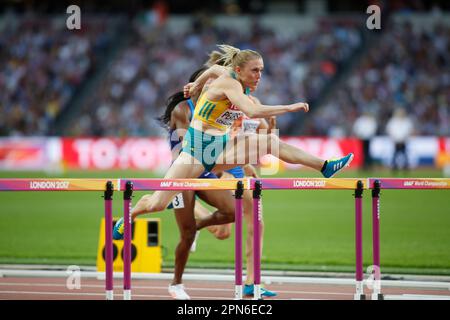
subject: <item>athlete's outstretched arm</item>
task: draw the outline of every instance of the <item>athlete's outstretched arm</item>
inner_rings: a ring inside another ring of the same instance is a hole
[[[230,77],[224,78],[221,82],[221,87],[226,96],[230,101],[230,102],[239,107],[241,111],[251,118],[263,118],[283,114],[289,112],[294,112],[302,110],[309,112],[309,104],[301,102],[288,105],[282,105],[272,106],[260,104],[255,100],[250,98],[244,94],[240,83]],[[219,79],[215,81],[221,81]]]

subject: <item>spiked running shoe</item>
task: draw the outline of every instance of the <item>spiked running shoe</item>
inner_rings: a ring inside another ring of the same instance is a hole
[[[116,240],[122,240],[124,236],[124,222],[123,218],[120,218],[116,223],[114,226],[113,231],[113,239]]]
[[[185,292],[185,289],[183,284],[179,284],[175,285],[169,285],[169,286],[168,290],[170,295],[176,300],[189,300],[191,299],[189,295]]]
[[[245,296],[253,296],[254,294],[254,286],[253,284],[247,285],[248,284],[244,285],[243,294]],[[261,296],[266,297],[272,297],[277,296],[277,293],[266,289],[262,287],[261,288]]]
[[[353,153],[349,153],[348,155],[342,158],[336,159],[332,159],[328,160],[325,167],[322,172],[323,176],[326,178],[330,178],[338,172],[344,168],[349,166],[352,161],[354,157]]]

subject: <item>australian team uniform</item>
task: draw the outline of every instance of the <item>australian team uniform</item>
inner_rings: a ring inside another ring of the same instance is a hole
[[[174,137],[174,136],[175,129],[170,129],[169,131],[170,143],[171,150],[175,149],[181,142],[181,138],[179,136],[177,141],[171,138]],[[188,99],[187,101],[190,111],[189,121],[193,120],[192,119],[192,116],[194,113],[195,106],[191,99]],[[216,175],[211,172],[207,171],[205,171],[197,178],[218,178]]]
[[[184,138],[182,152],[188,153],[202,163],[206,171],[211,171],[215,165],[217,159],[224,149],[230,138],[230,130],[234,123],[240,119],[244,118],[243,112],[237,107],[232,104],[228,99],[216,101],[211,101],[206,98],[206,94],[204,92],[200,97],[194,110],[193,117],[200,120],[205,123],[224,132],[224,135],[210,135],[190,127]],[[241,167],[237,167],[227,171],[237,178],[241,178],[245,175]],[[246,95],[250,92],[246,89]]]

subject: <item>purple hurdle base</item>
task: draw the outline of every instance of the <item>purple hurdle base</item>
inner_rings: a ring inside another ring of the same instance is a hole
[[[260,181],[256,181],[255,186],[253,193],[253,243],[254,265],[254,295],[253,299],[258,300],[262,299],[261,294],[261,239],[260,235],[261,209],[261,193],[262,185]]]
[[[381,281],[380,258],[380,232],[379,225],[380,221],[379,208],[379,203],[380,187],[381,185],[379,180],[375,180],[372,191],[372,229],[373,233],[372,237],[373,249],[373,257],[374,277],[373,290],[371,296],[371,300],[382,300],[385,298],[381,292]]]
[[[243,210],[243,204],[242,199],[244,190],[242,181],[237,182],[237,188],[235,194],[235,300],[240,300],[243,298],[242,273],[243,264],[242,251],[242,246],[243,242],[242,238],[243,226],[242,228]]]
[[[112,231],[113,227],[112,212],[112,205],[113,185],[111,181],[108,181],[106,187],[104,194],[105,208],[105,272],[105,282],[106,300],[113,300],[113,246]]]
[[[123,286],[123,300],[131,300],[131,232],[131,218],[130,214],[131,208],[131,201],[133,188],[133,184],[128,181],[126,184],[126,189],[124,193],[124,237],[123,258],[123,262],[124,266],[123,271]]]
[[[366,299],[363,288],[363,258],[362,235],[362,203],[363,185],[362,181],[357,181],[357,187],[355,191],[355,242],[356,264],[356,268],[355,277],[356,291],[354,295],[354,300],[364,300]]]

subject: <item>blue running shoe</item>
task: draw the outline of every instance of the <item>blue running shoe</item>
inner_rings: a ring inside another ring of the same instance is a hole
[[[328,160],[326,165],[322,172],[323,176],[326,178],[330,178],[335,174],[344,168],[349,166],[352,161],[354,157],[353,153],[351,153],[346,156],[342,158],[338,159],[332,159]]]
[[[123,217],[119,219],[114,226],[113,231],[113,239],[116,240],[122,240],[124,236],[124,224]]]
[[[254,294],[254,286],[253,284],[249,285],[245,284],[247,285],[244,285],[243,294],[245,296],[253,296]],[[266,289],[262,287],[261,288],[261,296],[266,297],[272,297],[277,296],[277,293]]]

